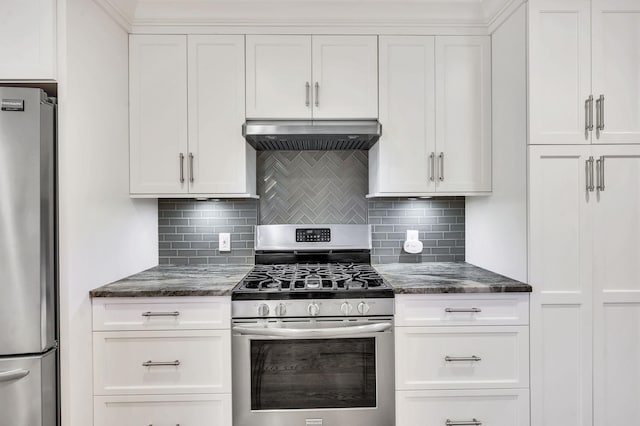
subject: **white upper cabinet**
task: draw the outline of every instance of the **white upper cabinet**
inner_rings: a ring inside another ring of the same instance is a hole
[[[187,167],[187,44],[186,37],[181,35],[136,35],[130,37],[130,191],[134,194],[184,193],[188,192]]]
[[[593,48],[593,94],[596,99],[594,139],[594,143],[640,143],[640,2],[636,0],[592,0],[593,8],[592,20]]]
[[[246,143],[240,130],[245,118],[245,83],[244,72],[245,68],[244,39],[243,35],[198,35],[188,37],[189,103],[188,107],[189,121],[189,168],[190,192],[199,193],[255,193],[255,150]]]
[[[378,118],[378,49],[376,36],[312,36],[312,71],[314,95],[313,117],[317,119],[348,118]]]
[[[244,36],[132,35],[130,41],[130,169],[131,195],[136,196],[188,196],[199,195],[239,197],[253,196],[255,192],[255,152],[241,136],[241,127],[244,120]]]
[[[440,37],[416,36],[382,36],[380,40],[380,121],[382,125],[382,137],[369,153],[370,195],[375,196],[447,194],[475,194],[491,192],[491,67],[490,38],[481,36],[446,36]]]
[[[7,80],[56,80],[56,13],[57,15],[56,0],[2,0],[0,7],[0,54],[2,60],[0,64],[0,79]]]
[[[247,103],[246,114],[248,118],[312,119],[311,99],[311,36],[285,35],[246,35],[246,73]]]
[[[341,119],[378,118],[377,43],[377,36],[311,36],[289,35],[248,35],[246,41],[247,119]]]
[[[435,52],[434,37],[398,36],[380,36],[380,120],[383,126],[382,136],[369,152],[370,172],[370,193],[419,193],[435,191],[435,95]]]
[[[491,64],[490,40],[488,37],[472,36],[436,37],[436,155],[438,162],[437,191],[442,192],[491,192]]]
[[[633,0],[530,0],[529,7],[530,144],[640,143],[640,43],[640,2]]]
[[[587,102],[591,93],[590,8],[590,0],[530,0],[529,5],[529,52],[530,144],[574,144],[589,143],[592,134],[586,130],[589,122]]]

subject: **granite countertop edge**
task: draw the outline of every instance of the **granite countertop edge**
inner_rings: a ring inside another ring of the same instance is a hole
[[[212,265],[200,266],[160,265],[90,291],[91,298],[121,297],[169,297],[230,296],[233,288],[251,269],[254,265]],[[393,288],[395,294],[408,295],[414,294],[491,293],[528,293],[533,290],[530,285],[475,266],[464,262],[446,262],[442,263],[394,264],[372,265]]]

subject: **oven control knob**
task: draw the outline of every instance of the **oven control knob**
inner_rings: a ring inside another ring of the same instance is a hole
[[[360,302],[357,308],[359,313],[363,315],[365,315],[369,312],[370,308],[368,304],[365,302]]]
[[[264,317],[268,316],[270,310],[268,305],[263,303],[258,306],[258,315],[262,317]]]
[[[286,307],[284,303],[279,303],[275,308],[275,312],[276,316],[282,317],[283,316],[286,314]]]
[[[318,304],[313,302],[308,305],[307,310],[310,316],[316,316],[319,314],[320,308]]]
[[[343,302],[340,308],[341,312],[345,315],[350,315],[353,310],[353,306],[348,302]]]

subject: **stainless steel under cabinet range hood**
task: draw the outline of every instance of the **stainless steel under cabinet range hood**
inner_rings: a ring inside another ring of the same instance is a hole
[[[381,134],[381,124],[376,120],[328,120],[306,121],[247,120],[242,127],[243,135],[249,144],[259,151],[272,150],[369,150],[378,140]]]

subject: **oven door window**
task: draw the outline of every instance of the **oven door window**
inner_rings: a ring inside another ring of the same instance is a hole
[[[376,407],[376,373],[375,338],[365,338],[273,340],[251,340],[251,410],[346,408]]]

